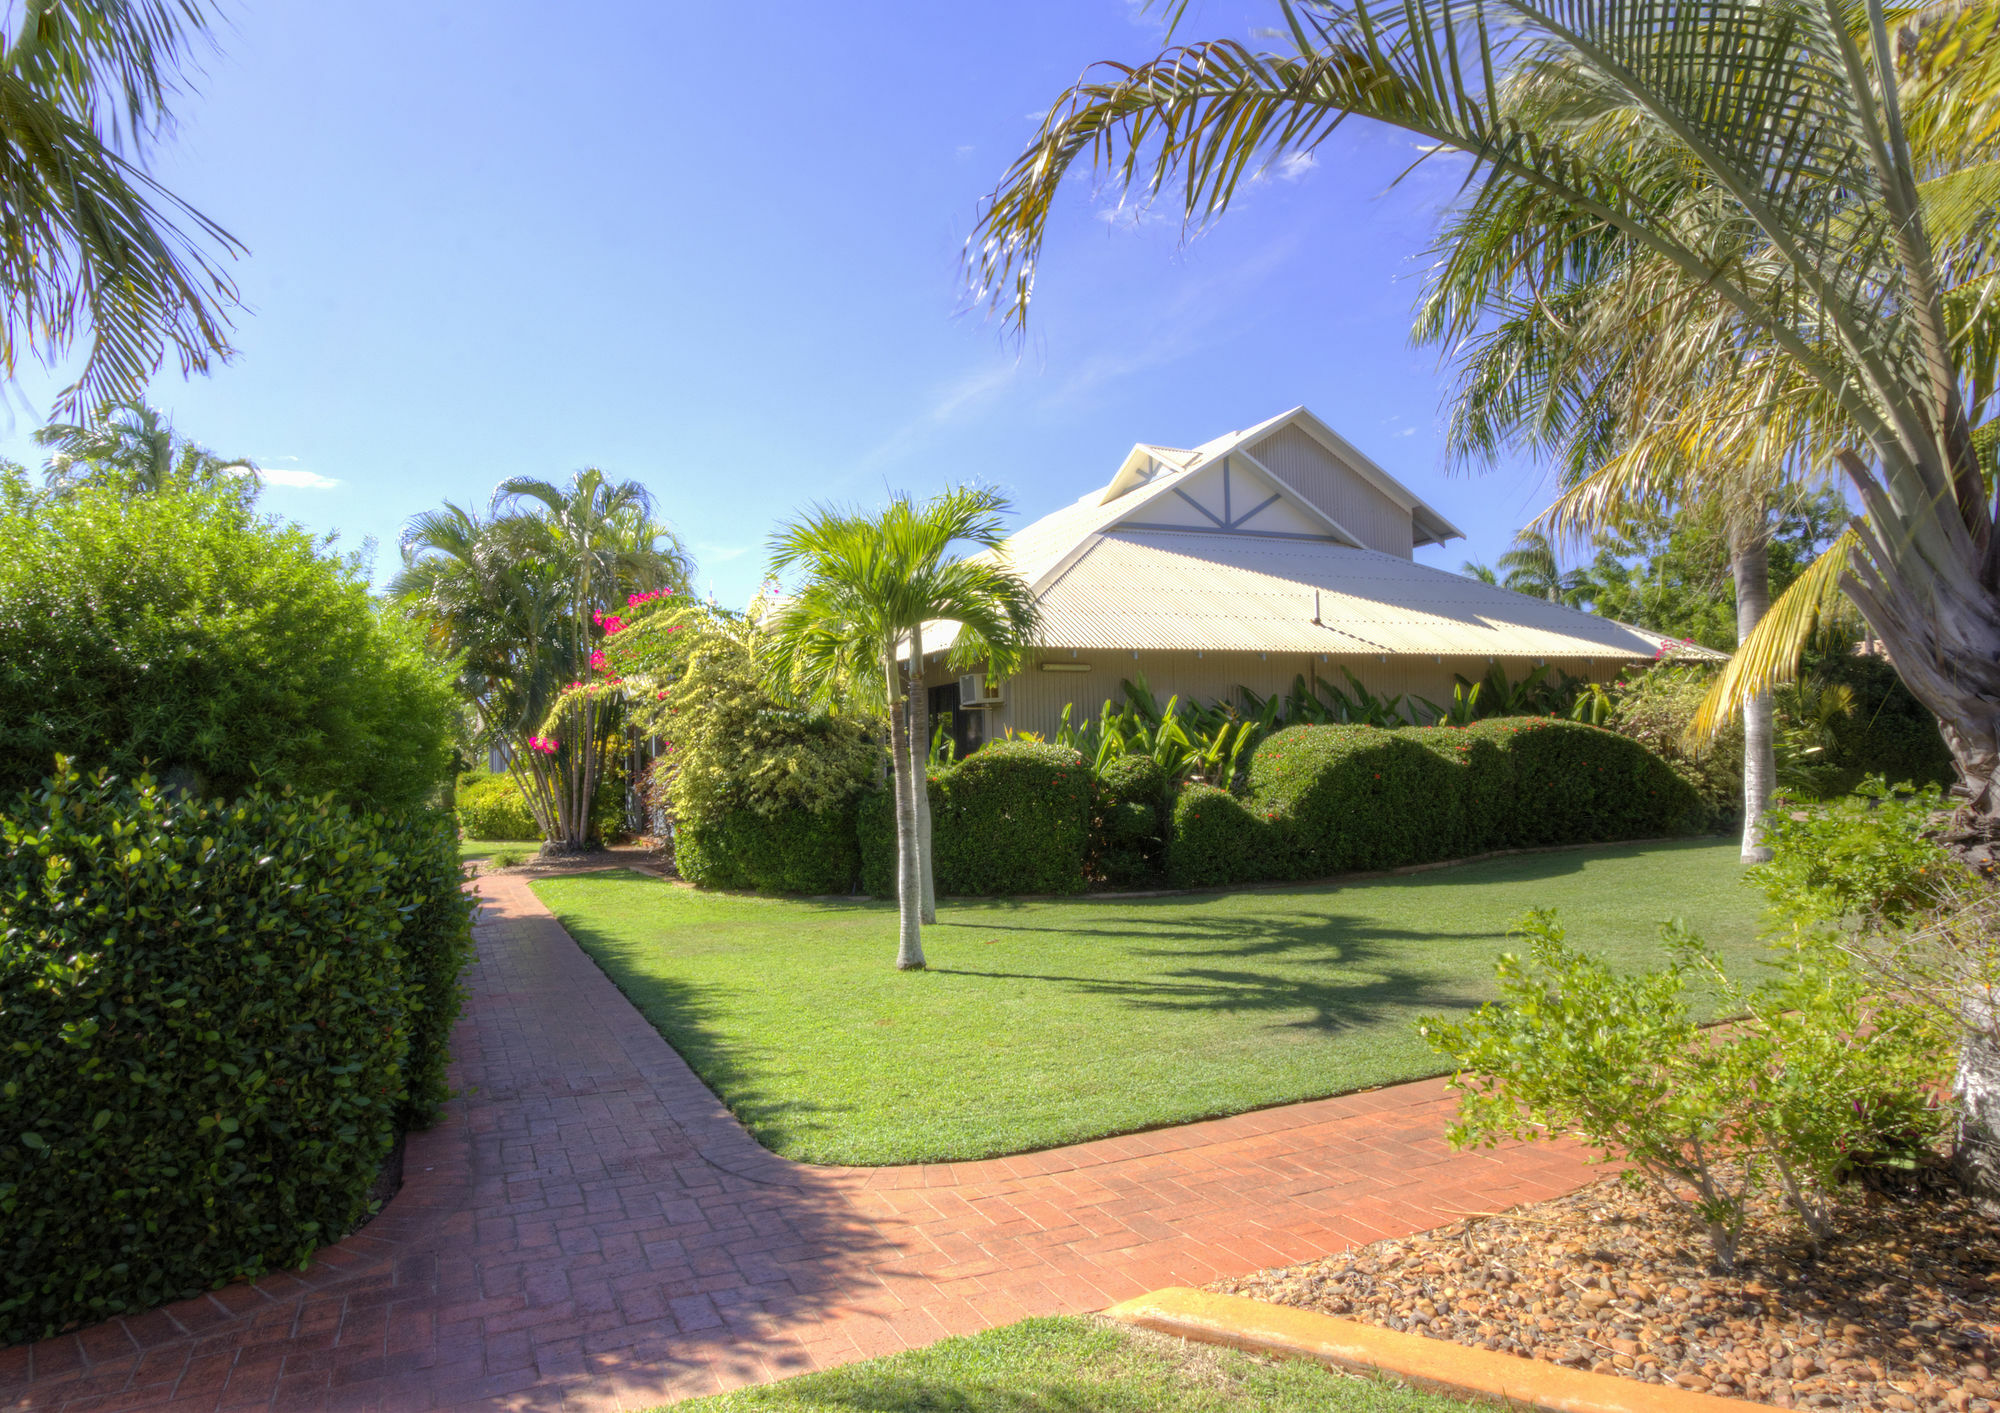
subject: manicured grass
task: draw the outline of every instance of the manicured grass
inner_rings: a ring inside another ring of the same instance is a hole
[[[1527,855],[1365,883],[1152,898],[1059,901],[945,900],[924,936],[930,971],[896,973],[893,906],[702,893],[625,871],[547,879],[534,887],[579,942],[760,1140],[781,1155],[821,1163],[886,1164],[994,1157],[1439,1073],[1439,1063],[1413,1029],[1419,1016],[1469,1008],[1493,995],[1492,966],[1513,920],[1531,906],[1560,908],[1572,942],[1634,969],[1662,961],[1656,933],[1664,918],[1680,915],[1740,969],[1762,952],[1754,937],[1762,899],[1741,881],[1736,842],[1708,840]]]
[[[1240,1354],[1119,1330],[1090,1320],[1066,1317],[1036,1319],[908,1352],[755,1388],[676,1404],[676,1413],[963,1413],[1464,1413],[1466,1405],[1377,1379],[1340,1375],[1304,1362],[1267,1362]]]
[[[503,853],[523,859],[534,857],[538,850],[538,844],[532,841],[504,841],[469,839],[461,838],[459,854],[462,863],[483,862]]]

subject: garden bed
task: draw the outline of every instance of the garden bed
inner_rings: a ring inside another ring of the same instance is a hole
[[[2000,1238],[1969,1200],[1946,1186],[1887,1193],[1854,1184],[1844,1190],[1837,1238],[1817,1254],[1788,1212],[1767,1203],[1754,1208],[1740,1270],[1723,1274],[1712,1267],[1703,1235],[1652,1192],[1632,1192],[1614,1178],[1553,1201],[1460,1221],[1422,1236],[1376,1243],[1323,1260],[1216,1284],[1212,1289],[1607,1374],[1787,1407],[1934,1413],[1989,1413],[2000,1395],[1993,1373],[2000,1334]]]

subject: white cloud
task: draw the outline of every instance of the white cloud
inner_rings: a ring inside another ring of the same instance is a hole
[[[1319,165],[1317,156],[1312,151],[1296,151],[1287,154],[1275,163],[1271,169],[1279,179],[1289,182],[1298,181]]]
[[[262,482],[267,485],[309,490],[330,490],[342,484],[339,480],[306,470],[290,468],[259,468],[258,475]]]
[[[703,561],[713,563],[726,562],[740,557],[749,552],[751,546],[727,546],[698,542],[695,546],[698,556]]]

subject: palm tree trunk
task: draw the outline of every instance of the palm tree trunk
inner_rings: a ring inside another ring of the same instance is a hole
[[[899,928],[898,969],[922,969],[925,965],[920,928],[920,891],[916,820],[912,790],[908,733],[904,711],[899,701],[901,676],[894,643],[885,648],[883,661],[890,707],[892,762],[897,834]]]
[[[926,926],[937,922],[936,912],[931,813],[928,796],[928,769],[931,735],[920,623],[911,632],[910,669],[911,679],[910,696],[911,742],[920,880],[920,920]]]
[[[1770,691],[1763,691],[1746,704],[1744,711],[1743,824],[1741,858],[1744,863],[1769,862],[1772,850],[1762,844],[1761,825],[1776,781],[1773,699]],[[1757,521],[1730,527],[1731,568],[1735,589],[1738,641],[1743,642],[1769,609],[1771,600],[1768,556],[1769,512],[1760,510]]]

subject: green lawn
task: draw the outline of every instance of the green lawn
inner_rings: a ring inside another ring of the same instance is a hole
[[[1572,942],[1634,968],[1658,961],[1657,924],[1679,914],[1740,969],[1756,955],[1761,897],[1741,881],[1736,842],[1703,840],[1528,855],[1362,883],[1136,899],[946,900],[924,940],[930,971],[896,973],[893,906],[702,893],[622,870],[548,880],[533,885],[575,938],[757,1136],[775,1152],[804,1161],[873,1164],[966,1159],[1025,1151],[1438,1073],[1438,1064],[1412,1027],[1420,1015],[1469,1007],[1493,995],[1492,964],[1513,918],[1534,905],[1560,908]]]
[[[502,852],[526,858],[533,857],[539,846],[533,842],[483,840],[462,838],[459,852],[462,863],[483,862]]]
[[[742,1391],[676,1404],[676,1413],[1466,1413],[1466,1405],[1381,1380],[1337,1374],[1304,1362],[1276,1363],[1154,1336],[1129,1334],[1093,1321],[1070,1317],[1037,1319],[871,1361]]]

